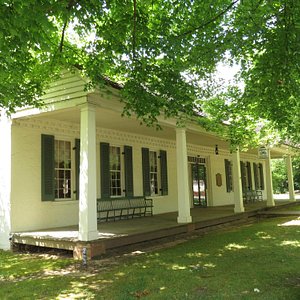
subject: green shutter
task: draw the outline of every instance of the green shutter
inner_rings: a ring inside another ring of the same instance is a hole
[[[109,158],[109,144],[107,143],[100,143],[100,152],[101,172],[101,198],[109,198],[110,196],[110,173],[109,169],[110,165]]]
[[[241,175],[242,191],[245,192],[247,190],[246,185],[246,179],[245,164],[244,162],[240,161],[240,167]]]
[[[251,166],[250,162],[248,162],[246,163],[247,169],[248,185],[248,189],[251,190],[252,190],[252,177],[251,170]]]
[[[254,178],[255,184],[255,188],[256,190],[261,188],[259,186],[258,171],[258,167],[256,163],[253,163]]]
[[[161,177],[161,194],[164,195],[168,195],[168,180],[167,163],[167,152],[163,150],[160,150],[160,159]]]
[[[42,134],[41,139],[41,185],[42,183],[41,189],[41,193],[42,201],[53,201],[55,198],[54,174],[54,167],[55,169],[54,160],[54,136],[50,135],[46,135]]]
[[[259,164],[259,168],[260,180],[260,189],[263,190],[264,190],[264,181],[263,170],[263,166],[260,162]]]
[[[124,146],[124,157],[125,175],[125,193],[126,197],[133,197],[133,166],[132,151],[132,147],[130,146]]]
[[[75,139],[75,176],[76,189],[75,191],[77,201],[79,198],[79,188],[80,170],[80,139]]]
[[[229,160],[227,159],[223,160],[225,161],[225,172],[226,184],[226,188],[227,192],[231,192],[232,188],[231,190],[231,185],[230,172],[231,164]]]
[[[142,148],[142,164],[143,182],[143,188],[144,196],[149,196],[151,195],[150,186],[150,170],[149,153],[149,149],[147,148]]]

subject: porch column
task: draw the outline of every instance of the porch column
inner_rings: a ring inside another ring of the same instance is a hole
[[[89,104],[86,104],[81,107],[80,134],[80,176],[79,199],[79,240],[84,241],[90,241],[98,238],[97,224],[96,197],[97,197],[96,192],[96,120],[95,107]]]
[[[289,196],[289,200],[292,201],[296,201],[294,187],[293,173],[292,164],[292,159],[291,155],[288,155],[286,158],[286,163],[288,179]]]
[[[266,169],[266,186],[267,202],[267,206],[271,207],[276,205],[275,204],[275,203],[273,195],[273,188],[272,177],[271,162],[271,158],[270,149],[267,149],[267,157],[265,161]]]
[[[9,241],[11,230],[11,120],[4,111],[0,111],[0,135],[1,139],[0,154],[0,249],[6,250],[10,250],[10,241]]]
[[[188,161],[187,157],[186,134],[186,130],[183,128],[176,128],[176,146],[177,168],[177,176],[178,198],[178,214],[177,223],[187,223],[192,222],[192,219],[190,213],[189,185],[188,182]]]
[[[256,190],[255,182],[254,173],[254,169],[252,161],[250,164],[251,172],[251,180],[252,190]]]
[[[241,177],[240,162],[240,154],[239,149],[235,149],[237,150],[232,153],[232,158],[233,166],[232,170],[233,174],[234,197],[234,212],[237,213],[243,212],[245,211],[244,207],[242,189]]]

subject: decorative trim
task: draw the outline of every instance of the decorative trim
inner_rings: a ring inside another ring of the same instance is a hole
[[[80,129],[79,125],[67,122],[64,122],[56,120],[55,121],[47,119],[42,119],[44,120],[31,118],[29,119],[23,119],[13,120],[13,126],[18,127],[23,127],[27,128],[41,130],[39,131],[50,133],[58,133],[62,135],[78,136],[79,138],[80,134]]]
[[[176,140],[168,140],[157,137],[142,135],[110,129],[102,128],[96,128],[97,141],[106,142],[114,142],[120,144],[128,144],[130,145],[137,144],[154,149],[172,149],[176,150]],[[39,130],[42,132],[54,134],[58,133],[62,135],[68,135],[72,137],[80,137],[80,125],[78,124],[49,119],[31,118],[22,119],[14,119],[11,126],[18,127],[22,127]],[[214,147],[209,147],[191,144],[187,144],[187,149],[188,155],[197,157],[199,155],[203,157],[207,157],[211,155],[215,155],[215,151]],[[258,160],[257,155],[245,153],[241,153],[241,160]],[[230,151],[228,150],[219,149],[219,157],[230,157]]]
[[[125,132],[109,129],[101,128],[97,128],[97,140],[104,141],[113,141],[122,143],[126,144],[140,144],[146,147],[153,148],[158,148],[162,149],[166,148],[170,149],[175,149],[176,147],[176,141],[171,141],[156,137],[147,136],[136,134]]]

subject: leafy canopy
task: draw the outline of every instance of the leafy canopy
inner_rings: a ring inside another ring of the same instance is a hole
[[[121,96],[125,106],[124,115],[134,114],[148,125],[157,124],[157,118],[161,113],[168,117],[176,117],[180,122],[190,118],[197,119],[201,125],[211,130],[222,131],[233,144],[242,144],[245,140],[254,141],[274,129],[296,143],[300,141],[300,89],[300,2],[296,0],[223,0],[206,1],[182,0],[91,0],[87,1],[77,0],[2,0],[0,6],[0,106],[12,111],[23,105],[40,105],[38,99],[48,82],[58,75],[61,69],[76,67],[89,77],[93,86],[103,86],[108,79],[122,84]],[[237,84],[227,87],[217,81],[214,74],[219,62],[223,61],[241,66],[236,82],[243,82],[244,88]],[[227,122],[230,126],[218,126],[219,122]]]

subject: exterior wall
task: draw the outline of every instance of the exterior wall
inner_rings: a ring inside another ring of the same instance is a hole
[[[42,100],[48,103],[54,103],[58,101],[68,101],[75,98],[85,97],[88,94],[85,90],[85,85],[87,82],[79,75],[78,71],[70,72],[66,71],[61,74],[59,79],[54,82],[50,84],[50,86],[46,91],[42,98]]]
[[[154,206],[153,210],[154,214],[168,212],[177,210],[177,189],[176,156],[175,141],[166,140],[153,137],[132,134],[119,131],[97,128],[97,148],[98,146],[97,155],[98,159],[100,158],[99,143],[104,142],[110,143],[112,145],[121,147],[125,145],[133,146],[133,160],[134,176],[133,180],[134,188],[134,195],[139,196],[143,195],[142,168],[142,157],[141,148],[144,147],[148,148],[153,151],[166,150],[167,152],[168,176],[169,191],[167,196],[156,196],[152,197]],[[100,163],[97,161],[97,173],[100,179]],[[97,197],[100,198],[101,196],[100,182],[98,186]]]
[[[78,201],[41,201],[41,133],[53,134],[57,137],[68,139],[74,142],[75,137],[79,137],[79,131],[71,125],[65,125],[61,127],[54,123],[50,122],[14,121],[12,128],[12,181],[11,204],[12,226],[12,231],[19,231],[40,229],[52,227],[59,227],[69,225],[78,224]]]
[[[12,131],[12,193],[11,197],[12,213],[12,231],[23,231],[65,226],[78,224],[78,200],[69,200],[41,201],[41,134],[47,134],[54,135],[56,139],[69,140],[74,144],[76,138],[80,136],[79,129],[79,125],[70,123],[45,120],[32,120],[14,121]],[[107,142],[112,145],[119,146],[129,145],[133,147],[134,183],[134,195],[138,196],[143,195],[142,178],[142,166],[141,147],[147,147],[151,150],[167,150],[168,170],[169,194],[166,196],[160,196],[152,197],[154,202],[154,214],[168,212],[177,210],[176,155],[175,142],[151,137],[126,133],[107,129],[97,128],[97,183],[98,181],[97,197],[101,198],[100,177],[100,142]],[[72,170],[73,185],[76,171]],[[72,191],[76,188],[72,186]],[[72,160],[74,166],[74,158]]]
[[[226,190],[226,185],[225,166],[224,159],[231,159],[231,154],[230,156],[229,150],[227,153],[221,152],[219,149],[219,155],[212,154],[211,157],[211,183],[212,193],[211,202],[209,206],[219,206],[233,204],[234,202],[234,193],[233,191],[229,193]],[[221,186],[217,186],[216,180],[216,176],[217,174],[221,174],[222,184]]]
[[[41,201],[41,134],[47,134],[54,135],[56,139],[70,140],[74,146],[75,139],[80,137],[79,124],[63,122],[55,120],[37,119],[29,119],[25,120],[14,120],[12,128],[12,191],[11,195],[12,223],[12,231],[20,231],[59,227],[78,224],[78,200]],[[143,196],[142,167],[142,159],[141,148],[146,147],[152,150],[167,150],[167,155],[169,192],[167,196],[153,196],[154,208],[154,214],[169,212],[178,210],[177,192],[176,141],[163,139],[102,128],[97,128],[97,157],[96,161],[97,171],[97,198],[101,198],[100,177],[100,142],[106,142],[112,145],[122,147],[126,145],[132,146],[133,151],[134,185],[134,196]],[[233,204],[233,192],[227,193],[226,188],[226,181],[224,159],[231,159],[230,151],[220,150],[217,156],[214,149],[188,144],[188,156],[201,157],[206,159],[208,206],[216,206]],[[258,162],[254,155],[241,154],[241,161]],[[216,186],[216,174],[221,174],[222,186]],[[190,178],[190,203],[192,208],[192,183]],[[75,177],[75,168],[73,168],[72,180],[74,185]],[[71,163],[74,167],[74,156]],[[75,185],[71,188],[75,191]],[[191,170],[188,175],[191,176]]]

